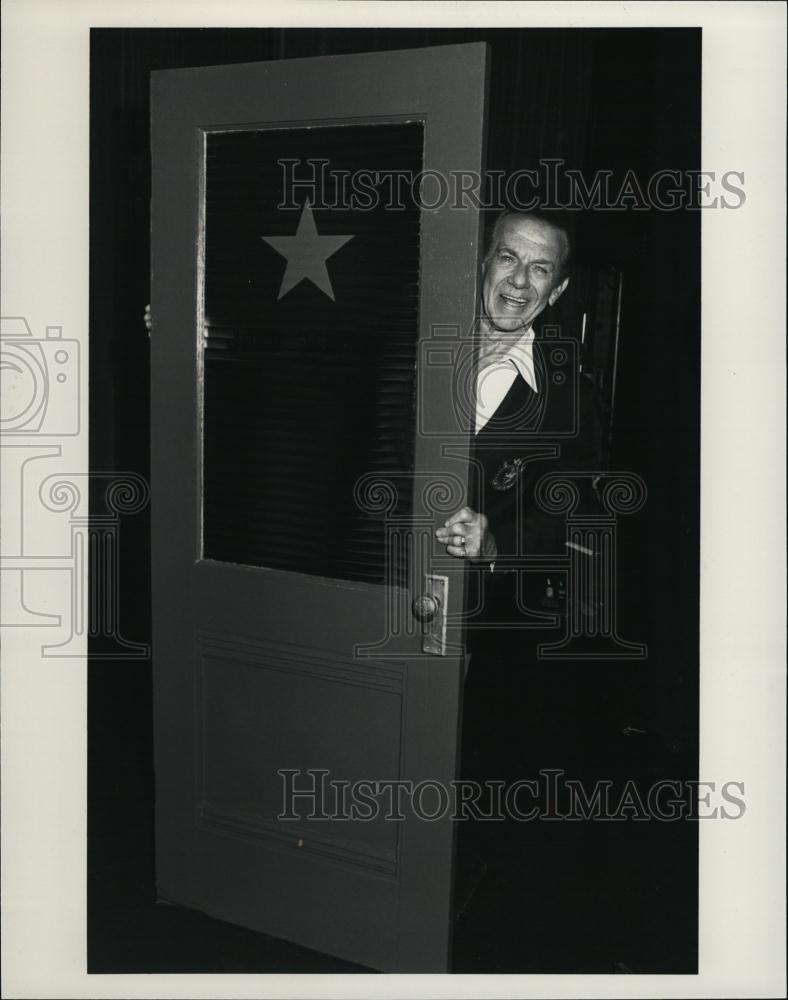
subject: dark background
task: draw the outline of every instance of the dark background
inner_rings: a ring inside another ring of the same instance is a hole
[[[288,29],[94,29],[91,42],[90,469],[149,475],[149,345],[141,314],[149,296],[149,72],[157,69],[484,41],[492,46],[487,168],[508,171],[535,167],[540,158],[560,158],[589,178],[598,170],[612,170],[619,180],[631,168],[644,183],[655,170],[700,168],[701,30],[647,29],[518,30]],[[619,523],[621,636],[648,643],[648,660],[611,663],[552,664],[515,677],[503,673],[488,684],[469,678],[466,737],[479,742],[501,706],[522,706],[521,725],[533,746],[535,767],[558,767],[574,778],[650,781],[697,778],[699,504],[700,212],[585,211],[576,226],[580,263],[619,267],[625,275],[618,394],[611,467],[636,472],[648,483],[649,501],[640,513]],[[507,833],[496,863],[487,858],[487,874],[456,926],[456,972],[694,972],[697,967],[697,829],[694,823],[530,824]],[[352,965],[154,901],[151,661],[101,660],[94,646],[89,668],[88,817],[88,967],[91,972],[291,972],[352,971]],[[124,518],[121,528],[120,629],[128,640],[150,641],[149,517],[147,512]]]

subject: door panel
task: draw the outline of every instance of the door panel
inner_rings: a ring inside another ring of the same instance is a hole
[[[450,960],[453,821],[386,818],[383,791],[370,819],[334,819],[337,782],[451,781],[457,777],[462,678],[463,566],[443,556],[432,538],[433,525],[462,504],[467,486],[468,412],[455,410],[445,366],[424,363],[434,337],[446,356],[446,329],[470,330],[474,315],[480,223],[473,207],[420,209],[411,196],[399,212],[380,205],[337,207],[341,173],[482,171],[486,47],[467,46],[171,71],[153,75],[152,408],[154,671],[158,890],[162,898],[376,968],[401,971],[445,971]],[[430,573],[445,579],[447,619],[441,641],[428,646],[410,608]],[[298,188],[290,206],[281,161],[326,161],[312,190]],[[311,791],[315,794],[286,800],[286,788]]]
[[[385,582],[383,514],[363,511],[348,501],[358,477],[377,470],[408,486],[413,469],[412,421],[418,332],[419,208],[411,191],[402,191],[402,205],[394,212],[382,204],[359,211],[338,207],[343,195],[370,202],[372,191],[342,191],[342,176],[371,177],[385,170],[417,177],[423,168],[423,122],[208,132],[206,136],[204,306],[205,310],[203,495],[204,555],[209,558],[268,566],[336,578]],[[327,283],[321,288],[310,280],[292,286],[287,279],[293,272],[276,246],[287,251],[295,214],[279,207],[288,199],[287,177],[302,162],[319,164],[321,202],[334,208],[311,208],[311,216],[322,235],[333,235],[338,249],[314,275]],[[410,489],[400,488],[394,515],[410,510]]]
[[[330,820],[339,805],[328,781],[292,779],[293,787],[315,791],[314,797],[295,800],[287,811],[294,816],[285,823],[276,822],[284,811],[283,784],[276,773],[285,758],[293,770],[324,769],[332,782],[357,778],[357,747],[364,747],[367,771],[385,782],[400,778],[403,671],[380,664],[371,669],[313,649],[306,654],[296,646],[203,635],[199,638],[201,662],[200,691],[201,818],[267,838],[276,837],[286,845],[297,841],[301,849],[396,875],[398,823],[385,821],[383,813],[363,823],[337,823]],[[341,698],[343,712],[326,715],[325,706]]]

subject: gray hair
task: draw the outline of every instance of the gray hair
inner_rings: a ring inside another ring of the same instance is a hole
[[[563,246],[558,281],[562,280],[570,274],[573,248],[570,227],[565,216],[545,210],[536,209],[532,210],[519,210],[505,207],[495,218],[489,231],[484,259],[488,260],[495,248],[503,224],[510,218],[522,218],[533,219],[548,225],[560,234]]]

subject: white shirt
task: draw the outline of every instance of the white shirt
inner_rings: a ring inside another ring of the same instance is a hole
[[[486,365],[482,362],[477,375],[475,433],[479,433],[496,411],[509,391],[516,378],[518,372],[534,392],[538,392],[533,357],[534,330],[531,326],[503,357],[498,358],[491,364]]]

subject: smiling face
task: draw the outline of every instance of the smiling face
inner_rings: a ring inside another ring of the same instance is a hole
[[[490,335],[524,332],[544,309],[555,302],[567,286],[569,279],[561,274],[568,249],[567,240],[563,232],[544,220],[524,215],[512,215],[504,218],[495,233],[493,246],[484,263],[482,297]]]

